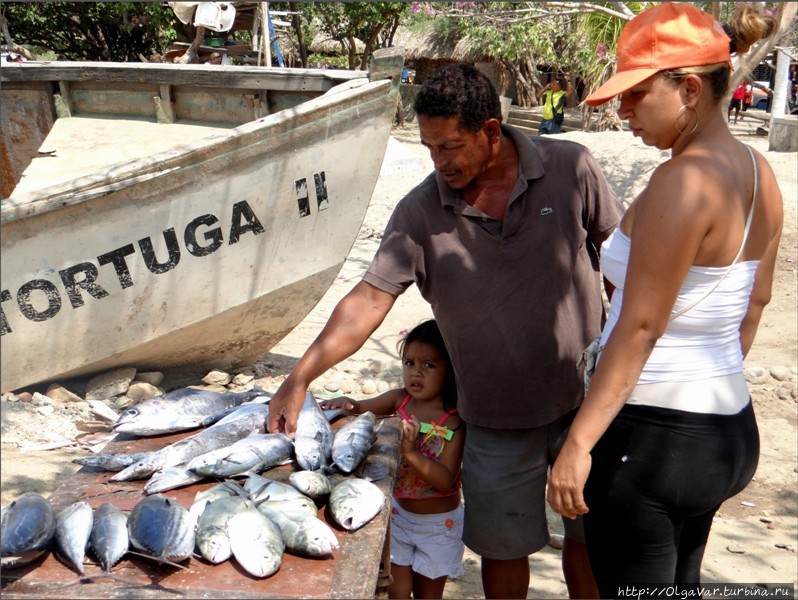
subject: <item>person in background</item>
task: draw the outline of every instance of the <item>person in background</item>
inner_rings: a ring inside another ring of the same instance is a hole
[[[745,93],[745,82],[743,82],[734,90],[728,109],[727,120],[731,121],[732,110],[734,112],[734,122],[736,125],[743,104]]]
[[[742,111],[746,112],[750,106],[752,102],[753,96],[753,86],[746,80],[743,81],[744,89],[743,104]],[[740,119],[743,120],[744,119],[744,115],[740,115]]]
[[[205,64],[219,65],[223,64],[223,58],[220,52],[212,52],[208,60]]]
[[[502,122],[499,95],[487,76],[468,64],[452,64],[426,78],[414,101],[422,144],[429,150],[435,170],[396,205],[379,247],[362,280],[339,302],[322,330],[270,401],[269,431],[294,434],[297,416],[311,382],[361,347],[382,322],[399,296],[413,283],[430,304],[454,366],[460,418],[467,424],[462,477],[465,509],[464,544],[481,556],[482,580],[486,598],[525,598],[529,592],[530,573],[529,556],[549,543],[545,498],[547,472],[585,390],[578,363],[584,348],[600,331],[603,309],[597,249],[618,224],[622,209],[591,152],[578,143],[549,137],[530,137]],[[571,596],[586,599],[597,594],[587,560],[580,523],[567,520],[563,553],[564,576]]]
[[[542,119],[539,129],[539,135],[552,134],[556,134],[561,133],[561,126],[564,120],[564,114],[567,92],[565,78],[559,77],[550,82],[537,93],[538,100],[542,100]]]
[[[390,542],[392,582],[388,589],[389,598],[442,598],[447,577],[462,577],[464,548],[462,540],[463,516],[460,489],[461,464],[465,431],[456,409],[457,393],[453,368],[441,334],[434,320],[428,320],[415,327],[400,342],[399,351],[402,361],[403,388],[391,390],[371,399],[357,401],[343,397],[320,402],[323,409],[343,408],[353,414],[361,414],[368,411],[381,416],[398,414],[402,417],[401,460],[393,493]]]
[[[774,173],[764,157],[732,136],[722,106],[731,73],[730,52],[744,53],[757,40],[771,34],[776,23],[745,5],[728,28],[732,40],[710,15],[687,3],[662,3],[639,14],[627,24],[618,41],[617,73],[585,100],[595,107],[621,94],[619,115],[646,145],[671,150],[671,158],[660,164],[601,250],[603,273],[614,287],[609,317],[600,341],[603,347],[587,393],[550,475],[548,498],[554,511],[569,518],[584,514],[589,557],[603,598],[617,598],[622,586],[677,585],[675,594],[698,595],[702,559],[715,512],[724,501],[741,491],[751,479],[758,464],[759,442],[757,426],[743,371],[743,361],[750,349],[764,308],[769,302],[783,218],[782,197]]]

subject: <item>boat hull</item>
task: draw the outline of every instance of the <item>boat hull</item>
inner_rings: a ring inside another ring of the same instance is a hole
[[[232,368],[252,364],[285,336],[306,316],[329,288],[355,241],[375,186],[389,136],[396,99],[389,81],[348,85],[301,105],[147,158],[111,167],[105,171],[4,200],[0,261],[2,265],[2,334],[0,345],[2,390],[12,390],[34,383],[91,374],[122,365],[151,370],[183,366]]]

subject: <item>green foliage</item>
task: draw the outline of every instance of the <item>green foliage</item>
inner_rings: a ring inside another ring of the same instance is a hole
[[[175,38],[174,24],[176,19],[171,9],[159,2],[3,2],[3,11],[8,23],[9,30],[16,43],[28,47],[37,47],[73,60],[89,60],[138,61],[140,55],[148,56],[153,53],[161,53]]]

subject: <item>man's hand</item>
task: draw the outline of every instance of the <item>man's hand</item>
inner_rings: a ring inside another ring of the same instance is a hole
[[[296,432],[297,419],[304,402],[307,390],[301,386],[292,385],[289,376],[283,383],[269,402],[269,414],[267,426],[268,433],[284,433],[293,439]]]

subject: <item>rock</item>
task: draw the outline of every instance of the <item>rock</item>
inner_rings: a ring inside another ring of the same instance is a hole
[[[789,368],[785,366],[775,366],[770,368],[770,376],[779,381],[788,381],[792,380],[793,376]]]
[[[251,382],[255,379],[254,374],[244,373],[240,373],[233,376],[232,383],[237,386],[244,386]]]
[[[386,381],[381,379],[377,381],[377,392],[382,393],[386,392],[391,389],[391,388],[390,384]]]
[[[205,383],[209,385],[214,385],[225,386],[230,383],[232,379],[229,373],[216,369],[214,369],[207,374],[202,380]]]
[[[163,394],[163,390],[151,384],[144,381],[133,381],[124,395],[132,401],[131,406],[146,399],[161,395]]]
[[[82,398],[59,384],[51,384],[47,390],[46,395],[55,400],[63,403],[82,402]]]
[[[727,545],[726,549],[731,553],[738,554],[745,554],[745,549],[739,544],[735,542],[733,542],[728,545]]]
[[[361,393],[368,396],[372,396],[376,394],[377,390],[377,385],[374,380],[370,379],[366,379],[361,384]]]
[[[136,369],[131,367],[125,367],[101,374],[93,378],[87,383],[86,400],[106,400],[125,393],[136,374]]]
[[[756,506],[755,503],[747,501],[741,501],[740,504],[745,507],[754,507]]]
[[[342,382],[338,377],[334,377],[329,380],[324,384],[324,388],[327,392],[336,393],[341,389]]]
[[[550,546],[556,549],[562,549],[564,544],[564,536],[559,534],[550,534],[549,546]]]
[[[341,392],[346,395],[350,395],[357,390],[357,385],[355,381],[350,377],[345,377],[342,383]]]
[[[139,402],[131,398],[126,395],[121,395],[105,401],[106,404],[112,409],[121,413],[134,406]]]
[[[761,367],[755,366],[747,367],[744,371],[746,381],[752,384],[759,384],[766,383],[769,379],[769,374],[766,370]]]
[[[54,405],[50,404],[41,404],[43,405],[37,406],[36,411],[40,414],[46,416],[52,415],[55,411]]]
[[[157,371],[151,372],[138,372],[133,382],[138,381],[148,383],[153,386],[158,387],[160,386],[164,379],[164,374]]]
[[[22,403],[31,403],[32,401],[32,397],[30,393],[26,392],[21,392],[17,397],[18,401]]]
[[[46,395],[38,393],[33,393],[32,402],[33,406],[47,406],[54,407],[55,403],[54,400]]]

